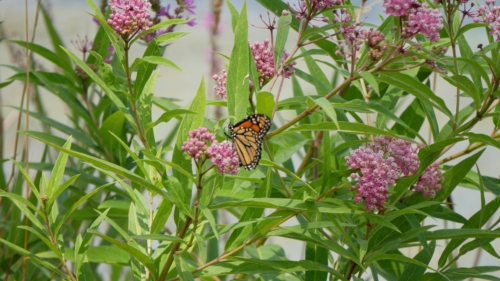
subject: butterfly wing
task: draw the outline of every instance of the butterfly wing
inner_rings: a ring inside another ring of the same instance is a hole
[[[229,124],[230,136],[236,148],[240,161],[240,166],[243,166],[246,170],[251,170],[255,169],[259,162],[261,157],[261,145],[264,138],[271,126],[271,120],[266,115],[260,114],[249,116],[241,121],[234,125]]]

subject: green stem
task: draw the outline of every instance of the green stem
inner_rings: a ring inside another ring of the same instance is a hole
[[[145,137],[141,123],[138,116],[136,100],[135,100],[132,86],[130,69],[129,66],[129,51],[130,47],[129,44],[129,40],[126,38],[124,38],[124,42],[125,62],[125,71],[128,87],[129,93],[132,98],[131,102],[133,113],[134,118],[137,126],[137,129],[139,137],[145,148],[149,149],[150,148],[148,143]]]

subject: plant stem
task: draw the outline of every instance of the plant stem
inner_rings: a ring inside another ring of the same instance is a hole
[[[134,97],[133,89],[132,86],[130,69],[129,64],[129,51],[130,47],[129,44],[129,40],[124,38],[124,42],[125,62],[125,71],[128,87],[129,93],[132,98],[131,103],[133,114],[137,127],[138,135],[145,148],[149,149],[150,148],[148,143],[145,137],[141,123],[138,114],[137,110],[136,97]]]
[[[234,249],[226,253],[221,255],[215,259],[196,269],[191,272],[195,273],[200,271],[212,265],[217,263],[238,252],[248,246],[259,240],[261,237],[265,235],[265,233],[261,233],[263,234],[258,234],[246,242]],[[269,229],[272,229],[280,225],[298,214],[300,212],[296,212],[284,218],[273,226],[273,227]],[[168,280],[166,281],[173,281],[181,279],[179,277],[175,277]],[[158,279],[158,281],[163,281],[163,279]]]
[[[179,250],[181,242],[175,242],[167,258],[165,265],[164,265],[159,277],[158,277],[157,281],[164,281],[169,271],[174,259],[174,254]],[[181,230],[177,236],[179,238],[183,239],[185,236],[190,225],[192,221],[192,218],[188,217],[187,217],[182,229]]]
[[[293,119],[279,128],[271,132],[266,135],[266,138],[271,138],[275,136],[292,126],[305,117],[311,114],[317,109],[320,107],[316,104],[312,106],[303,111],[303,112]],[[340,91],[345,87],[349,85],[352,81],[356,80],[358,78],[350,77],[343,81],[343,83],[338,86],[325,96],[327,100]]]
[[[56,238],[55,237],[51,228],[50,222],[49,221],[49,217],[47,209],[46,201],[42,201],[43,206],[44,218],[45,222],[52,244],[58,247]],[[62,265],[69,276],[71,280],[76,281],[78,280],[73,276],[73,275],[71,271],[68,267],[65,260],[64,255],[63,255],[60,260]],[[56,205],[56,202],[52,203]]]

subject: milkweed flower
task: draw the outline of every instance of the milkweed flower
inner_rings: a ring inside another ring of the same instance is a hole
[[[428,37],[431,42],[438,42],[440,39],[439,31],[443,28],[443,23],[442,16],[438,9],[434,9],[428,8],[426,2],[419,7],[410,11],[407,22],[408,28],[408,32],[415,34],[420,33],[426,37]]]
[[[443,27],[443,23],[442,16],[438,9],[428,8],[426,3],[421,4],[418,0],[384,0],[383,6],[385,9],[385,13],[398,17],[405,17],[405,21],[407,30],[410,34],[412,36],[419,33],[429,38],[430,42],[438,42],[440,39],[439,32]]]
[[[313,2],[317,10],[321,10],[330,8],[335,5],[343,5],[342,0],[313,0]]]
[[[417,172],[420,162],[417,155],[418,151],[418,147],[414,147],[410,141],[388,137],[375,137],[372,143],[368,143],[355,150],[351,151],[350,156],[346,156],[346,165],[359,172],[351,174],[351,178],[359,180],[356,184],[357,194],[354,199],[357,202],[365,201],[365,205],[366,209],[372,212],[383,209],[383,204],[387,200],[389,192],[389,186],[394,185],[397,180],[403,177],[412,175]],[[442,175],[437,162],[429,166],[422,174],[415,185],[411,187],[415,192],[422,192],[423,196],[434,198],[437,191],[441,190]]]
[[[475,17],[474,20],[476,22],[483,22],[489,24],[490,35],[496,36],[496,41],[500,41],[500,6],[492,6],[496,1],[487,0],[486,3],[487,7],[483,5],[479,7],[476,13],[477,15],[482,17],[482,21],[480,17]]]
[[[274,51],[270,44],[270,41],[266,39],[263,43],[257,42],[253,43],[249,42],[250,49],[252,53],[256,66],[258,74],[260,73],[259,79],[260,83],[264,83],[267,80],[274,76],[276,71],[274,59]],[[283,71],[279,74],[288,79],[294,73],[293,66],[297,63],[294,61],[285,66],[284,64]],[[281,59],[281,64],[285,63],[288,56],[287,52],[284,52]]]
[[[384,0],[384,2],[382,6],[385,8],[385,13],[388,14],[399,17],[404,16],[408,16],[411,8],[419,5],[419,2],[416,0]]]
[[[138,31],[142,30],[146,30],[153,25],[153,23],[150,18],[149,9],[152,6],[148,0],[111,0],[109,4],[111,8],[112,12],[107,22],[113,29],[117,33],[122,36],[128,36],[134,34]]]
[[[201,127],[192,131],[188,132],[189,140],[182,143],[181,151],[186,153],[186,154],[194,159],[199,159],[203,155],[207,155],[207,150],[211,143],[215,140],[215,136],[205,127]]]
[[[365,206],[368,211],[374,212],[383,209],[383,203],[387,200],[389,191],[388,186],[394,184],[397,177],[396,167],[394,163],[391,159],[385,159],[382,151],[372,149],[369,144],[351,152],[350,156],[346,157],[346,165],[347,165],[354,169],[359,169],[361,175],[354,173],[350,177],[359,181],[356,184],[357,192],[357,196],[353,199],[357,202],[365,201]]]
[[[222,72],[220,76],[216,74],[213,77],[213,78],[216,82],[218,84],[214,86],[214,90],[216,91],[217,95],[219,95],[221,99],[226,99],[226,81],[227,75],[226,70],[222,70]]]
[[[237,173],[239,169],[239,158],[236,150],[233,145],[230,141],[226,140],[220,143],[215,140],[212,144],[207,150],[207,151],[210,156],[213,163],[218,166],[219,174],[226,174],[228,173],[233,175]]]

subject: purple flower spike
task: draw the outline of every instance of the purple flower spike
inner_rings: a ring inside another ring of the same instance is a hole
[[[207,128],[201,127],[192,131],[188,132],[189,140],[184,142],[180,150],[187,153],[186,154],[195,159],[199,159],[203,155],[207,155],[207,149],[210,143],[215,140],[215,136],[210,132],[209,132]]]
[[[226,174],[228,173],[233,175],[237,173],[239,169],[239,160],[237,152],[232,143],[226,140],[221,143],[219,143],[216,141],[213,142],[211,147],[207,148],[207,152],[211,155],[211,159],[214,164],[218,166],[219,172],[221,174]]]

